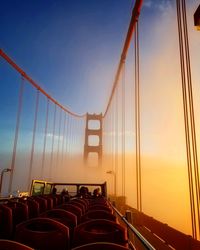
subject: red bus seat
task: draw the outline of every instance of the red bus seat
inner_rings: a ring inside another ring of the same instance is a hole
[[[73,246],[77,246],[89,243],[98,242],[110,242],[115,243],[126,246],[127,244],[127,236],[125,228],[124,228],[120,225],[112,221],[107,220],[103,219],[98,219],[96,220],[91,220],[80,224],[75,228]]]
[[[46,212],[40,215],[43,217],[45,217],[53,219],[61,223],[62,223],[69,228],[70,236],[71,239],[73,236],[74,229],[77,225],[77,216],[70,212],[62,209],[53,209]]]
[[[63,209],[72,213],[76,215],[77,217],[77,223],[79,224],[81,221],[82,214],[82,210],[77,206],[75,204],[71,204],[67,203],[68,204],[64,204],[58,207],[59,209]]]
[[[18,225],[17,224],[15,235],[15,240],[27,245],[33,248],[43,250],[53,250],[57,249],[62,250],[68,250],[69,248],[69,228],[64,225],[63,224],[51,219],[47,218],[34,218],[22,223]]]
[[[92,243],[79,246],[72,249],[73,250],[128,250],[128,248],[124,247],[124,246],[113,243],[105,242],[94,242],[96,243]]]
[[[4,205],[0,205],[0,238],[3,239],[9,239],[11,236],[13,231],[12,214],[12,209]]]
[[[109,212],[104,210],[90,210],[92,211],[88,211],[83,217],[82,215],[82,222],[87,221],[93,219],[103,219],[110,220],[116,222],[116,216]]]
[[[3,250],[34,250],[34,249],[27,246],[18,242],[9,240],[4,240],[0,239],[0,249]]]

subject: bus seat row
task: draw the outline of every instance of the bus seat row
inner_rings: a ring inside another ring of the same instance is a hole
[[[35,249],[47,250],[66,250],[79,247],[81,245],[89,244],[99,242],[107,242],[116,243],[124,247],[127,245],[127,241],[126,230],[117,223],[116,222],[116,218],[105,199],[100,198],[89,200],[79,198],[73,199],[65,203],[62,202],[62,199],[59,200],[53,196],[46,197],[48,196],[34,196],[23,199],[19,199],[19,201],[14,201],[8,202],[4,205],[0,205],[0,218],[6,218],[2,215],[7,215],[6,220],[10,226],[6,226],[4,222],[2,228],[0,225],[0,238],[11,239],[19,242]],[[110,249],[115,249],[113,244]],[[87,247],[91,250],[91,245]]]

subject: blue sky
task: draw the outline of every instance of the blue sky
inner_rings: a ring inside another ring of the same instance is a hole
[[[97,1],[89,0],[85,1],[81,0],[73,1],[56,0],[17,1],[10,0],[6,1],[1,1],[0,30],[1,28],[0,41],[0,47],[23,68],[26,72],[48,92],[62,103],[77,113],[93,112],[99,112],[104,110],[108,96],[108,92],[111,88],[112,83],[130,18],[131,12],[132,1],[126,0],[118,0],[117,2],[112,0]],[[98,68],[100,74],[105,67],[109,67],[110,71],[107,76],[103,78],[103,83],[100,79],[102,75],[98,75]],[[96,76],[96,82],[94,82],[94,73]],[[94,92],[96,88],[98,93]]]

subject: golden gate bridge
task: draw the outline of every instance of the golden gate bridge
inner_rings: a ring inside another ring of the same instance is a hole
[[[104,113],[98,114],[78,114],[65,107],[55,99],[37,83],[9,56],[1,49],[0,54],[4,67],[8,67],[18,77],[19,89],[18,99],[14,105],[16,117],[15,131],[12,135],[13,139],[12,143],[13,147],[8,158],[10,158],[2,169],[0,194],[11,194],[16,190],[29,190],[32,179],[46,180],[56,182],[65,180],[73,173],[76,178],[81,174],[91,181],[104,178],[106,173],[109,180],[110,194],[114,197],[126,197],[127,193],[130,171],[127,166],[131,165],[134,170],[134,175],[130,178],[135,188],[133,196],[136,197],[136,208],[139,213],[143,212],[143,168],[141,158],[142,151],[141,144],[141,110],[140,59],[139,18],[142,5],[142,0],[136,0],[129,26],[109,98]],[[190,46],[188,36],[186,5],[185,0],[177,0],[176,4],[178,41],[180,58],[180,74],[181,78],[180,89],[182,93],[187,165],[191,221],[192,235],[193,239],[199,239],[200,229],[200,191],[197,143],[192,80],[190,57]],[[22,157],[19,147],[19,141],[22,137],[23,123],[23,113],[31,95],[34,102],[31,107],[33,112],[28,118],[31,125],[29,144],[25,146],[27,155]],[[130,84],[127,79],[129,61],[127,57],[131,43],[134,43],[133,64],[134,84]],[[200,20],[199,7],[194,15],[196,27],[199,27]],[[134,157],[127,161],[127,151],[130,151],[130,144]],[[170,236],[171,229],[163,226],[166,235]],[[95,155],[96,163],[93,162]],[[181,241],[185,239],[183,235]],[[4,139],[9,141],[11,138]],[[94,122],[94,126],[90,125]]]

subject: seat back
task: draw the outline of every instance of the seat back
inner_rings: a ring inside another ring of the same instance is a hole
[[[32,218],[38,217],[39,215],[39,203],[34,200],[33,199],[28,197],[29,198],[23,199],[25,198],[20,199],[20,203],[21,202],[27,205],[28,207],[28,211],[29,219]]]
[[[81,198],[77,199],[71,200],[77,202],[83,205],[84,206],[84,210],[87,211],[88,207],[88,205],[86,201],[84,199]]]
[[[76,206],[79,207],[82,211],[82,215],[85,214],[85,213],[86,212],[85,205],[81,203],[76,200],[73,200],[68,203]]]
[[[14,227],[18,224],[28,219],[28,206],[25,204],[21,202],[13,201],[11,201],[7,203],[6,206],[12,209],[12,211],[13,223]]]
[[[50,218],[55,220],[61,223],[62,223],[69,228],[70,236],[71,239],[73,236],[74,229],[77,225],[77,216],[70,212],[62,209],[53,209],[46,212],[40,215],[43,217]]]
[[[13,231],[12,214],[12,209],[4,205],[0,205],[0,238],[3,239],[9,239],[11,236]]]
[[[82,222],[83,222],[93,219],[104,219],[116,222],[116,216],[112,214],[111,213],[104,210],[92,210],[88,212],[83,216],[82,217]]]
[[[103,219],[99,219],[95,220],[91,220],[84,223],[82,223],[75,228],[73,246],[83,245],[84,244],[96,242],[110,242],[115,243],[126,246],[127,242],[127,236],[125,228],[124,228],[115,222]]]
[[[64,204],[58,207],[59,209],[63,209],[72,213],[77,216],[77,223],[79,224],[81,221],[82,214],[82,210],[77,206],[74,204],[70,204],[66,203],[68,204]]]
[[[34,249],[27,246],[18,242],[9,240],[4,240],[0,239],[0,249],[3,250],[34,250]]]
[[[102,204],[98,205],[94,205],[90,206],[89,207],[88,211],[95,210],[102,210],[112,213],[112,209],[110,208],[106,205],[100,205]]]
[[[97,243],[93,243],[87,244],[73,248],[72,250],[100,250],[127,250],[129,249],[125,247],[114,243],[104,242],[95,242]]]
[[[33,199],[37,202],[38,202],[39,206],[39,212],[42,213],[46,211],[47,209],[47,200],[43,198],[36,196],[32,196]]]
[[[27,245],[33,248],[43,250],[53,250],[57,249],[62,250],[68,250],[69,248],[69,228],[64,225],[63,224],[51,219],[47,218],[34,218],[20,224],[16,227],[15,238],[15,240]]]

